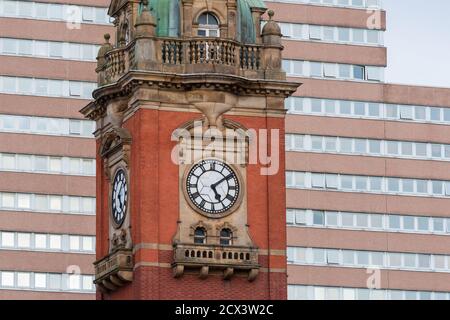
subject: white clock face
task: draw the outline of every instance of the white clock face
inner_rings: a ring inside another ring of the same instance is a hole
[[[212,215],[219,215],[227,211],[233,207],[238,200],[240,191],[239,181],[237,175],[230,166],[221,161],[213,159],[209,159],[201,161],[192,167],[187,176],[186,183],[186,189],[190,200],[194,206],[203,212]]]
[[[112,204],[112,216],[116,224],[120,226],[124,222],[127,207],[128,191],[127,187],[127,183],[125,173],[121,168],[116,173],[113,184],[112,196],[111,200]]]

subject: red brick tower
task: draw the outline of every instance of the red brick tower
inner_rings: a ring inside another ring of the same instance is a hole
[[[284,146],[284,99],[295,91],[298,84],[288,83],[281,67],[281,33],[277,24],[270,19],[261,32],[260,20],[266,9],[260,0],[183,0],[159,1],[113,0],[109,10],[117,29],[115,45],[105,43],[99,52],[97,73],[99,87],[94,93],[95,100],[82,110],[85,116],[97,122],[97,256],[95,281],[98,299],[286,299],[286,256]]]

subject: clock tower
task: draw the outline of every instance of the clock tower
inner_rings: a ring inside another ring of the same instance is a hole
[[[284,99],[297,90],[298,84],[289,82],[281,68],[281,34],[272,12],[268,12],[265,25],[261,29],[261,20],[267,9],[261,0],[114,0],[108,9],[116,28],[113,44],[107,34],[97,57],[98,88],[93,92],[94,100],[80,111],[87,117],[96,121],[97,161],[97,260],[95,264],[95,281],[98,299],[287,299],[284,146]]]

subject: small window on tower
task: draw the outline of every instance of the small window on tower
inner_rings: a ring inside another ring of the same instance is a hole
[[[198,35],[200,36],[213,37],[219,37],[219,23],[217,18],[212,14],[208,12],[206,12],[199,16],[198,21],[199,26],[198,31]]]
[[[223,245],[231,245],[232,243],[232,233],[230,229],[226,228],[224,229],[222,229],[220,233],[220,244]]]
[[[206,233],[205,229],[201,227],[197,227],[195,230],[194,235],[194,243],[197,244],[205,244],[206,242]]]

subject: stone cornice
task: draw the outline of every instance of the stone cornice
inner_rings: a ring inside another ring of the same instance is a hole
[[[131,71],[122,77],[115,83],[101,87],[94,91],[93,95],[96,100],[79,111],[92,120],[97,120],[106,114],[106,102],[117,98],[129,96],[140,87],[168,90],[185,91],[189,91],[195,89],[205,89],[229,92],[239,95],[252,96],[269,96],[286,98],[292,94],[297,90],[299,83],[274,80],[256,79],[250,79],[243,77],[225,74],[205,74],[201,73],[185,74],[139,71]]]

